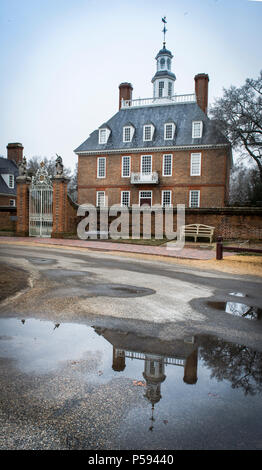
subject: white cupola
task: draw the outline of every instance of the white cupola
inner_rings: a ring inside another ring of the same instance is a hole
[[[156,66],[157,70],[152,80],[153,86],[153,97],[157,99],[166,98],[171,98],[174,94],[174,83],[176,79],[175,74],[171,72],[172,61],[173,57],[172,53],[166,49],[165,36],[166,31],[166,27],[164,25],[164,37],[163,48],[160,50],[155,58],[156,62]],[[166,19],[165,18],[161,20],[166,24]]]

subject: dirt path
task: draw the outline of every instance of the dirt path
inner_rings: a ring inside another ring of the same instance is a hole
[[[25,271],[21,269],[16,267],[12,267],[4,263],[0,263],[0,301],[2,301],[8,297],[15,295],[18,292],[24,289],[28,286],[28,282],[29,274]]]

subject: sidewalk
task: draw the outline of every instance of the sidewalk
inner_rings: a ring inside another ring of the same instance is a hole
[[[161,256],[184,259],[205,260],[216,259],[216,254],[215,250],[194,248],[188,248],[186,247],[180,250],[171,249],[171,247],[161,246],[150,246],[130,244],[95,240],[81,240],[63,239],[47,238],[25,237],[10,237],[0,236],[0,244],[3,242],[27,244],[31,244],[63,246],[75,248],[87,248],[88,250],[92,250],[108,252],[118,252],[135,253],[140,254]],[[233,253],[224,253],[224,257]]]

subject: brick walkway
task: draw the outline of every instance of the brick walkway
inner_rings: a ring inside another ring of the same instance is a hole
[[[123,252],[144,254],[187,259],[191,259],[206,260],[215,259],[216,255],[215,250],[194,248],[184,248],[180,250],[170,249],[170,247],[160,246],[151,246],[128,244],[113,242],[108,242],[88,240],[79,240],[63,239],[47,238],[25,237],[0,237],[0,242],[17,242],[37,244],[42,244],[62,246],[86,248],[93,250]],[[224,253],[224,256],[230,255],[230,253]]]

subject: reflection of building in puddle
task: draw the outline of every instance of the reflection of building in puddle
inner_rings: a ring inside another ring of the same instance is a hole
[[[161,398],[161,385],[166,379],[165,369],[167,365],[179,366],[184,368],[184,382],[191,385],[197,383],[197,369],[198,353],[197,346],[193,337],[187,339],[171,341],[160,340],[150,337],[140,337],[132,333],[123,332],[96,327],[95,331],[113,345],[113,357],[112,370],[120,372],[125,369],[127,359],[144,361],[144,369],[143,376],[145,380],[145,396],[152,405],[152,412],[154,409],[154,405],[159,402]],[[154,421],[153,414],[150,420]]]

